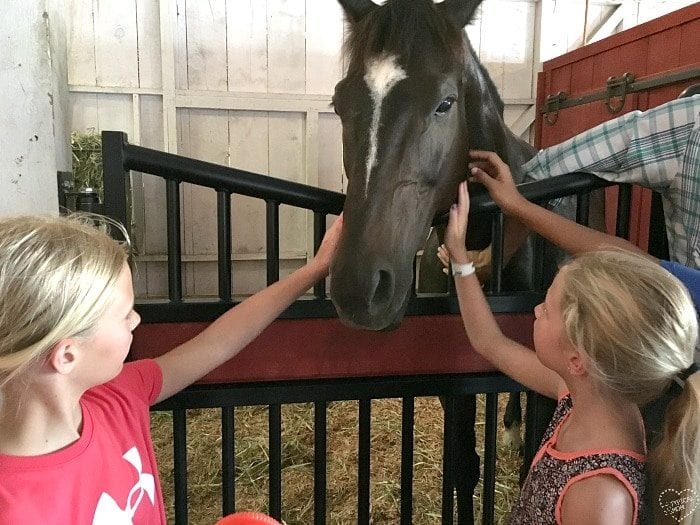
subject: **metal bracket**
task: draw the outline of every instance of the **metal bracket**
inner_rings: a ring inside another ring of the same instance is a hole
[[[558,121],[558,113],[562,103],[566,100],[567,96],[566,92],[561,91],[553,95],[548,95],[541,110],[545,120],[548,124],[553,125]]]
[[[628,72],[619,77],[612,76],[607,80],[606,88],[578,96],[568,96],[563,92],[547,96],[543,108],[539,110],[548,124],[552,125],[557,122],[558,112],[564,109],[590,103],[599,100],[603,101],[608,111],[612,114],[620,112],[624,107],[626,95],[631,93],[642,92],[691,80],[700,79],[700,68],[691,68],[667,72],[639,80],[635,80],[634,73]],[[700,92],[700,85],[688,87],[689,93]]]
[[[633,74],[629,72],[625,72],[621,77],[616,77],[612,76],[607,79],[605,105],[609,113],[614,114],[619,112],[623,109],[628,92],[630,92],[630,85],[634,82],[635,78]]]

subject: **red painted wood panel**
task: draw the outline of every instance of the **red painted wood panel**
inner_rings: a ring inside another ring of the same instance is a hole
[[[700,2],[690,7],[695,7],[695,11],[688,14],[687,22],[681,27],[681,46],[679,59],[681,63],[700,63],[700,45],[698,44],[700,36],[700,17],[697,13],[700,9]]]
[[[474,351],[469,344],[460,317],[456,315],[408,316],[397,330],[385,332],[371,332],[352,329],[345,326],[337,319],[277,320],[253,342],[230,361],[205,377],[202,382],[213,383],[295,380],[307,379],[453,373],[472,373],[494,371],[493,366]],[[131,357],[136,359],[154,357],[162,354],[193,337],[205,327],[207,323],[156,323],[140,325],[134,333]],[[529,314],[501,315],[496,316],[505,334],[527,346],[532,347],[533,316]]]
[[[578,97],[605,89],[607,79],[612,76],[619,77],[628,72],[634,74],[636,80],[644,80],[700,67],[700,2],[568,53],[544,63],[538,78],[537,108],[542,108],[547,96],[564,90],[569,98]],[[676,98],[687,86],[700,82],[700,77],[641,93],[627,95],[622,110],[612,115],[601,100],[559,111],[555,125],[549,125],[538,111],[535,126],[536,147],[542,148],[558,143],[610,119],[633,110],[645,110]],[[651,193],[641,188],[633,188],[629,239],[643,249],[648,248],[648,227],[651,204]],[[617,193],[613,188],[606,191],[606,224],[610,233],[614,232]]]
[[[687,62],[681,62],[681,43],[682,31],[681,27],[673,27],[664,32],[650,35],[647,62],[647,72],[651,75],[656,74],[676,68]]]

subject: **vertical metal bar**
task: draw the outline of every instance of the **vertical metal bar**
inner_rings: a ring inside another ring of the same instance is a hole
[[[448,270],[447,277],[447,284],[446,291],[448,296],[456,297],[456,291],[454,279],[450,268],[448,264],[447,272]]]
[[[166,183],[167,230],[168,268],[168,277],[169,299],[173,302],[180,302],[182,299],[182,279],[181,256],[180,221],[180,205],[179,182],[168,179]]]
[[[187,458],[187,442],[186,413],[186,409],[175,409],[173,412],[173,444],[174,474],[174,489],[175,525],[187,525],[188,521]]]
[[[649,225],[648,253],[653,256],[659,259],[665,260],[669,260],[669,255],[668,238],[661,194],[657,191],[653,191],[652,196]]]
[[[485,445],[484,464],[483,485],[482,508],[482,523],[485,525],[492,525],[494,522],[494,512],[495,492],[497,429],[497,394],[486,394],[485,421]]]
[[[281,522],[281,404],[274,404],[269,406],[269,463],[269,514],[274,518]]]
[[[533,280],[532,282],[534,291],[541,291],[549,285],[548,279],[551,279],[551,275],[545,276],[545,271],[547,256],[552,257],[551,248],[549,244],[544,238],[533,232],[530,233],[533,239]],[[537,205],[545,207],[549,205],[548,201],[534,201]]]
[[[103,210],[104,214],[117,220],[129,230],[130,226],[127,216],[127,204],[126,187],[130,171],[125,165],[126,159],[126,149],[128,145],[128,139],[126,133],[114,131],[102,131],[102,140],[103,182],[104,195],[103,199],[104,205]]]
[[[279,203],[272,200],[266,200],[266,235],[267,257],[267,284],[269,285],[279,280]]]
[[[480,478],[479,471],[480,459],[476,451],[476,395],[459,394],[454,396],[454,414],[451,422],[453,455],[452,478],[455,489],[457,517],[459,525],[473,525],[474,519],[474,490]]]
[[[531,235],[533,239],[533,289],[537,291],[541,290],[543,286],[544,276],[544,260],[545,258],[544,254],[546,247],[544,239],[533,232]]]
[[[620,184],[619,188],[617,208],[616,229],[616,235],[619,237],[627,238],[629,234],[630,219],[631,197],[632,188],[630,184]]]
[[[371,407],[371,400],[362,398],[359,402],[358,468],[358,524],[363,525],[369,525],[370,521],[370,433]]]
[[[502,270],[503,266],[504,220],[502,213],[496,213],[492,219],[492,233],[491,237],[492,257],[492,267],[490,283],[490,293],[497,293],[501,291],[502,283]]]
[[[590,203],[590,193],[586,192],[586,193],[577,194],[576,201],[576,222],[583,225],[588,226],[589,221]]]
[[[442,525],[452,525],[453,521],[454,503],[454,483],[453,474],[455,461],[454,440],[454,423],[456,411],[455,400],[455,396],[446,396],[442,398],[444,411],[443,451],[442,511]]]
[[[418,258],[417,253],[415,257],[414,255],[412,266],[413,276],[410,292],[411,297],[416,297],[417,293],[417,289],[418,267],[419,263],[418,262]],[[425,255],[423,253],[423,258]]]
[[[326,486],[327,464],[327,404],[324,400],[314,403],[314,525],[325,525],[326,521]]]
[[[314,212],[314,254],[317,252],[326,231],[326,215],[319,212]],[[322,299],[326,298],[326,280],[321,278],[314,286],[314,296],[317,298]]]
[[[409,525],[413,522],[412,518],[413,474],[414,434],[414,413],[415,405],[413,397],[405,397],[402,401],[402,416],[401,467],[401,525]]]
[[[222,427],[222,507],[224,517],[235,512],[235,410],[233,406],[221,407]]]
[[[217,193],[217,226],[218,248],[218,277],[219,299],[225,302],[231,302],[231,193],[220,189]]]

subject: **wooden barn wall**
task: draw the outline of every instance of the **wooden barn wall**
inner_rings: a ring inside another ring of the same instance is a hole
[[[344,190],[340,123],[329,105],[335,83],[341,78],[344,66],[341,51],[344,27],[340,5],[330,0],[67,0],[71,130],[124,130],[133,143],[337,191]],[[556,28],[572,14],[552,0],[485,0],[474,22],[467,28],[468,36],[506,102],[506,122],[520,135],[528,139],[534,116],[534,76],[538,68],[540,38],[552,39],[551,33],[539,34],[540,19],[546,16],[548,24]],[[133,235],[137,251],[136,288],[140,297],[157,297],[167,295],[165,256],[165,184],[151,176],[133,173]],[[183,183],[181,190],[184,291],[188,297],[217,294],[215,192]],[[265,286],[264,203],[237,195],[232,199],[233,293],[248,294]],[[312,217],[304,212],[281,207],[281,274],[299,267],[312,252]],[[618,2],[599,1],[589,5],[589,20],[603,20]],[[563,46],[576,46],[574,37]]]

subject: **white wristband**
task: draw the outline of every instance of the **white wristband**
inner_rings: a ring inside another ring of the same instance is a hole
[[[473,262],[469,262],[462,264],[457,264],[453,262],[451,263],[452,273],[455,276],[465,277],[474,273],[475,273],[475,267]]]

